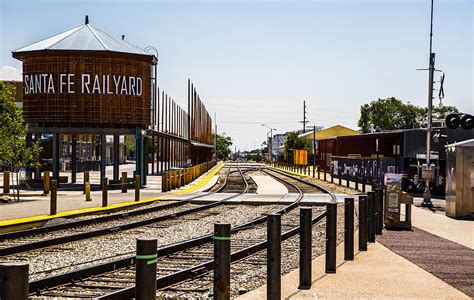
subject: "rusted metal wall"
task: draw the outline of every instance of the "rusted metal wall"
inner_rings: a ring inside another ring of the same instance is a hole
[[[151,83],[151,74],[152,62],[150,57],[137,55],[88,51],[36,51],[29,54],[25,52],[16,58],[23,60],[24,106],[24,118],[26,122],[51,127],[73,127],[146,128],[150,123]]]

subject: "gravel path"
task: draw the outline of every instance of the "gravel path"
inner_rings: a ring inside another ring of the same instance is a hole
[[[228,222],[235,225],[247,222],[269,212],[274,211],[283,206],[277,205],[260,206],[242,205],[222,205],[200,213],[165,222],[115,233],[90,239],[78,241],[66,244],[44,248],[29,252],[2,257],[0,261],[24,261],[30,263],[30,281],[61,273],[72,271],[98,263],[112,260],[132,255],[136,250],[136,238],[146,236],[158,238],[158,246],[167,245],[204,235],[212,233],[214,222]]]
[[[194,204],[185,204],[180,206],[161,210],[141,215],[123,217],[119,219],[77,227],[59,230],[40,235],[28,236],[15,239],[5,239],[0,241],[0,248],[29,243],[31,242],[62,237],[69,235],[86,232],[118,226],[146,219],[150,219],[187,210],[199,206]]]

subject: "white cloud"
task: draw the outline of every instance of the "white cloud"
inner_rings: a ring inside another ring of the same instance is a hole
[[[11,66],[2,66],[0,70],[0,80],[16,80],[21,81],[22,79],[22,72],[16,68]]]

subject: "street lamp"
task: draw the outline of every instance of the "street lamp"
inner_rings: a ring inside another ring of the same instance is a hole
[[[270,142],[268,146],[267,144],[269,151],[269,157],[271,162],[273,162],[272,147],[272,142]],[[277,129],[272,128],[269,126],[265,124],[262,124],[260,125],[266,127],[270,129],[270,132],[271,140],[273,139],[273,130],[277,131],[275,130]],[[270,141],[270,139],[267,138],[268,141]]]

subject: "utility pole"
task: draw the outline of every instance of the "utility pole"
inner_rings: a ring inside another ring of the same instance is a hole
[[[316,130],[316,125],[314,125],[313,128],[313,178],[314,176],[314,168],[316,165],[316,139],[315,141],[316,134],[315,136]]]
[[[434,173],[430,160],[431,160],[431,143],[432,121],[433,90],[433,85],[435,66],[435,53],[432,52],[433,21],[433,0],[431,0],[431,12],[430,27],[429,68],[428,96],[428,108],[427,125],[426,148],[426,165],[422,167],[422,174],[425,180],[425,189],[423,195],[423,201],[422,206],[432,206],[431,195],[429,186]]]
[[[306,127],[306,106],[305,101],[304,99],[303,119],[303,133],[305,133]]]
[[[217,160],[217,123],[216,112],[214,112],[214,120],[215,128],[214,145],[214,151],[215,157]]]

